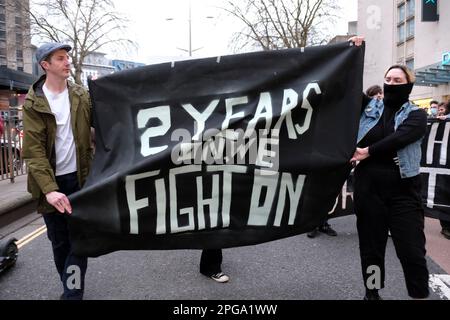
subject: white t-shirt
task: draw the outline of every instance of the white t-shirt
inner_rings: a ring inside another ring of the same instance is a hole
[[[56,158],[56,171],[55,175],[59,176],[75,172],[77,171],[76,158],[76,151],[71,122],[70,103],[68,89],[66,88],[63,92],[55,94],[48,89],[44,83],[43,90],[45,95],[49,103],[52,112],[55,116],[57,126],[55,146]]]

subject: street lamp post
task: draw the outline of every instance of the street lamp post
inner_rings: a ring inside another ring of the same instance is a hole
[[[191,1],[189,1],[189,14],[188,18],[189,34],[189,56],[192,57],[192,24],[191,7]]]
[[[187,52],[188,52],[190,58],[191,56],[192,58],[192,53],[199,50],[203,48],[203,47],[198,48],[193,50],[192,47],[192,16],[191,1],[189,1],[188,16],[188,41],[189,39],[188,46],[188,50],[181,48],[177,47],[177,49]],[[175,19],[173,18],[166,18],[167,21],[171,21]],[[210,16],[206,16],[207,19],[211,19],[215,17]]]

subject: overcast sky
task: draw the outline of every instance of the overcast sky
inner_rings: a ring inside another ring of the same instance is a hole
[[[130,21],[128,27],[128,36],[139,45],[137,51],[125,54],[121,53],[109,54],[108,58],[123,58],[135,60],[146,63],[157,62],[168,57],[182,56],[187,57],[188,53],[176,48],[188,49],[189,43],[188,21],[189,11],[189,0],[114,0],[117,11],[122,12]],[[233,32],[241,30],[241,25],[233,18],[228,16],[224,11],[218,8],[223,6],[223,0],[191,0],[192,49],[202,48],[193,53],[193,57],[200,57],[233,54],[229,45]],[[338,3],[345,9],[341,12],[342,18],[336,27],[336,34],[347,34],[347,21],[357,20],[357,0],[345,0]],[[167,18],[173,18],[168,22]]]

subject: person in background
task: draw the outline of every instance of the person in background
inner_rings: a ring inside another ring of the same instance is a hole
[[[439,102],[435,100],[432,100],[430,103],[430,109],[429,107],[430,112],[429,114],[429,118],[436,118],[438,114],[438,108]]]
[[[34,83],[29,90],[23,108],[24,141],[22,153],[28,167],[28,190],[38,202],[37,212],[42,215],[47,228],[47,235],[52,244],[54,260],[63,288],[62,300],[82,300],[84,292],[84,282],[87,265],[87,258],[75,255],[72,251],[68,227],[68,216],[73,211],[67,196],[79,190],[83,185],[89,173],[92,158],[91,137],[91,106],[89,94],[83,87],[68,81],[72,69],[68,52],[72,49],[70,45],[59,43],[48,43],[39,47],[36,52],[36,57],[45,74]]]
[[[424,223],[424,212],[421,195],[420,163],[421,159],[421,142],[427,130],[427,116],[425,112],[410,102],[409,97],[415,82],[415,74],[404,65],[392,65],[384,75],[384,97],[381,102],[364,96],[361,114],[356,150],[350,162],[356,167],[354,177],[354,201],[357,224],[363,280],[366,292],[363,300],[381,300],[378,290],[385,286],[385,270],[384,261],[389,229],[397,255],[401,263],[409,296],[415,299],[423,299],[429,296],[428,280],[429,276],[426,258]],[[348,41],[362,42],[361,37],[353,37]]]
[[[450,119],[450,101],[446,103],[444,102],[443,102],[438,105],[438,114],[437,118],[440,120],[445,120]],[[450,240],[450,221],[446,220],[447,219],[439,218],[442,230],[441,228],[441,233],[445,238]]]
[[[204,249],[201,254],[200,267],[200,273],[208,277],[217,282],[221,283],[225,283],[229,281],[229,276],[221,271],[221,266],[223,257],[222,256],[222,249]]]
[[[438,108],[438,113],[437,118],[441,120],[443,120],[450,119],[450,111],[449,109],[450,101],[447,103],[443,102],[439,103]]]
[[[383,98],[383,92],[382,88],[378,85],[375,85],[370,87],[366,90],[366,94],[370,99],[375,98],[379,101],[381,101]]]

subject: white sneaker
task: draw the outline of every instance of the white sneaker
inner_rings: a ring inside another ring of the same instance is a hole
[[[214,274],[210,276],[210,278],[217,282],[221,283],[225,283],[229,281],[230,277],[222,272],[220,272],[215,274]]]

